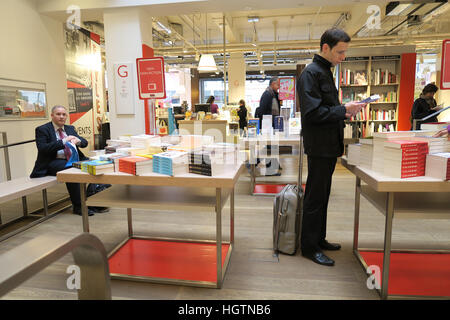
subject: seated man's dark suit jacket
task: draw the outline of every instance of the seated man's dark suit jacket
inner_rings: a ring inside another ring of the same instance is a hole
[[[34,168],[30,176],[31,178],[42,177],[48,175],[49,164],[56,159],[57,151],[65,149],[65,147],[62,141],[57,139],[52,121],[36,128],[35,132],[36,142],[38,153]],[[77,148],[80,160],[88,160],[79,149],[78,147],[85,148],[88,144],[88,141],[77,134],[74,127],[70,125],[64,125],[64,130],[68,136],[76,136],[81,142]]]

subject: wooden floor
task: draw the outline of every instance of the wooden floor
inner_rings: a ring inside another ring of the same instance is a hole
[[[379,299],[378,294],[366,287],[367,276],[352,253],[354,196],[355,177],[338,163],[333,179],[333,184],[328,213],[327,237],[329,241],[342,243],[342,250],[328,253],[337,262],[334,267],[320,266],[304,258],[298,253],[294,256],[281,255],[278,262],[272,256],[272,213],[273,197],[250,196],[250,181],[247,172],[242,175],[235,191],[235,246],[222,289],[212,289],[143,283],[117,280],[111,282],[113,299],[274,299]],[[133,226],[135,234],[203,239],[215,239],[215,217],[213,213],[155,212],[143,210],[133,210]],[[67,276],[66,268],[73,263],[73,257],[69,254],[1,298],[4,299],[77,299],[76,292],[66,289]],[[393,248],[424,248],[447,249],[450,239],[450,220],[416,220],[394,219],[393,234]],[[57,216],[0,243],[0,254],[40,235],[56,231],[76,235],[82,232],[81,218],[67,210]],[[90,218],[90,232],[99,237],[109,251],[127,236],[126,210],[112,208],[109,213],[97,214]],[[360,248],[383,248],[384,216],[364,199],[361,199]],[[295,181],[296,165],[292,159],[282,159],[283,176],[269,178],[275,181]],[[224,239],[229,239],[229,204],[224,209],[223,220]],[[16,214],[22,214],[19,207]]]

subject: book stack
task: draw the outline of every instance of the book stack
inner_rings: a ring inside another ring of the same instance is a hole
[[[384,143],[384,151],[383,155],[384,163],[384,174],[396,178],[407,178],[421,176],[425,176],[425,165],[428,152],[428,146],[427,142],[414,141],[408,140],[392,140]]]
[[[127,155],[122,153],[117,153],[117,152],[115,153],[106,154],[101,156],[100,155],[100,160],[108,161],[112,161],[114,164],[114,171],[117,172],[119,171],[119,159],[125,157],[127,157]]]
[[[188,152],[172,151],[168,151],[166,152],[153,155],[153,172],[171,176],[175,176],[183,174],[188,173]]]
[[[152,160],[144,157],[133,156],[129,156],[127,157],[123,157],[119,159],[118,158],[119,166],[119,171],[122,172],[134,175],[141,175],[143,174],[152,172]]]
[[[81,165],[81,170],[92,175],[101,175],[101,174],[114,172],[114,165],[111,161],[95,160],[91,160],[89,161],[83,161]]]
[[[253,137],[260,134],[260,120],[258,119],[249,119],[248,122],[248,135],[249,137]]]
[[[139,148],[127,147],[125,148],[117,148],[116,151],[118,153],[127,154],[125,155],[131,156],[135,156],[140,153],[146,153],[148,152],[148,148]]]
[[[371,169],[372,169],[373,146],[373,139],[365,138],[367,139],[359,139],[360,144],[361,142],[360,156],[359,165],[364,168]]]
[[[174,146],[169,147],[168,146],[167,151],[171,151],[188,152],[195,149],[201,149],[203,145],[214,143],[214,138],[213,136],[203,135],[183,135],[179,144]]]
[[[131,147],[131,144],[129,140],[115,139],[110,139],[106,141],[108,147],[112,147],[117,149],[118,148],[124,148]]]
[[[421,130],[431,130],[436,131],[436,132],[444,129],[447,128],[448,125],[450,125],[450,122],[435,122],[431,123],[424,123],[420,125]]]
[[[348,164],[357,166],[360,165],[360,158],[361,144],[359,143],[357,144],[349,144],[348,147],[348,153],[347,160]]]
[[[131,146],[132,148],[143,149],[147,149],[151,144],[155,143],[159,143],[161,140],[160,136],[143,134],[139,135],[131,136],[130,141]]]
[[[415,141],[427,142],[429,151],[430,154],[448,152],[448,149],[450,145],[447,138],[443,137],[421,136],[416,136],[411,138],[410,139],[410,140]]]
[[[200,174],[200,175],[211,176],[213,175],[213,172],[211,160],[211,152],[202,150],[198,150],[200,151],[194,151],[189,154],[189,173]]]
[[[404,131],[394,131],[390,132],[373,132],[373,142],[372,165],[372,170],[379,173],[384,174],[384,162],[383,158],[384,148],[384,142],[391,140],[407,138],[414,136],[414,132]]]
[[[428,154],[426,160],[426,167],[425,174],[426,176],[436,178],[442,180],[450,180],[450,153],[445,153]]]
[[[89,160],[83,160],[85,161],[80,161],[72,163],[72,167],[75,168],[80,169],[81,171],[82,167],[82,164],[85,162],[91,161]]]
[[[213,164],[218,164],[233,165],[237,164],[238,146],[237,144],[225,143],[213,143],[215,144],[204,145],[203,150],[211,153],[211,159]]]

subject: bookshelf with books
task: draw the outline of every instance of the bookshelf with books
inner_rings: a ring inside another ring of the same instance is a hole
[[[380,132],[393,131],[397,130],[398,112],[399,91],[401,60],[401,55],[390,55],[386,56],[372,56],[348,57],[339,66],[335,73],[337,83],[339,84],[339,94],[342,104],[352,101],[359,101],[377,93],[380,97],[378,101],[371,103],[356,116],[346,120],[347,127],[345,133],[345,140],[364,138],[372,136],[373,132]]]

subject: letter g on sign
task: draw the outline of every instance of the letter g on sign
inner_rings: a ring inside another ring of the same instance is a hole
[[[118,75],[123,78],[128,77],[128,75],[127,66],[125,65],[120,65],[117,70]]]

